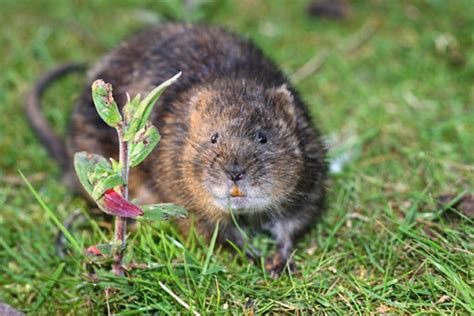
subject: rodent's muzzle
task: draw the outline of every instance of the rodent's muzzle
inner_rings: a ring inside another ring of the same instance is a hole
[[[238,166],[235,165],[225,171],[227,176],[231,181],[236,182],[240,180],[244,177],[245,173],[245,170],[242,168]]]
[[[244,197],[245,193],[241,191],[239,187],[239,183],[238,182],[243,179],[245,174],[245,170],[239,166],[235,165],[230,168],[228,168],[225,172],[229,180],[233,181],[231,188],[229,192],[230,197],[234,198],[237,197]]]

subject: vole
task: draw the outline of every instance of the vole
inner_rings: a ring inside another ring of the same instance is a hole
[[[193,216],[178,223],[183,233],[188,232],[193,217],[199,233],[209,240],[218,222],[218,241],[222,244],[231,243],[244,249],[246,242],[240,231],[268,231],[277,243],[276,254],[265,261],[266,269],[275,277],[283,271],[289,260],[297,240],[312,228],[325,206],[327,172],[326,149],[320,133],[311,120],[308,109],[283,73],[250,41],[223,29],[202,24],[169,23],[147,29],[133,35],[109,53],[89,71],[88,81],[74,109],[64,144],[54,134],[38,110],[40,95],[48,80],[75,67],[66,66],[47,76],[31,91],[27,104],[27,111],[33,126],[42,141],[61,164],[70,183],[76,189],[80,186],[72,168],[72,157],[75,152],[86,151],[116,158],[118,145],[115,131],[102,121],[95,110],[91,97],[91,83],[99,78],[112,84],[118,105],[126,104],[127,93],[132,97],[139,93],[144,96],[156,86],[181,71],[183,75],[162,96],[155,107],[151,119],[162,135],[159,145],[137,170],[132,170],[130,185],[131,194],[146,203],[170,202],[184,206]],[[249,251],[249,257],[256,253]]]

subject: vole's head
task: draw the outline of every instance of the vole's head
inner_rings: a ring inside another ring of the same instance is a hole
[[[301,175],[303,159],[296,131],[296,110],[293,97],[285,85],[265,89],[260,87],[248,86],[244,81],[239,84],[224,85],[202,90],[195,94],[192,100],[188,139],[184,154],[183,165],[186,179],[190,181],[190,191],[194,196],[194,200],[199,199],[203,204],[207,204],[224,212],[231,210],[240,213],[256,212],[273,209],[290,198]]]

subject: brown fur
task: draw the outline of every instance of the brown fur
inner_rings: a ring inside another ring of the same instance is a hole
[[[219,242],[229,241],[243,248],[247,242],[232,223],[230,212],[234,213],[236,220],[243,229],[269,231],[278,243],[277,257],[269,261],[268,269],[275,277],[283,270],[298,238],[314,225],[315,221],[324,208],[325,186],[327,170],[324,145],[310,118],[306,107],[283,74],[250,42],[221,29],[204,25],[180,24],[167,24],[137,33],[115,49],[91,70],[89,80],[74,111],[67,140],[68,155],[70,159],[75,152],[83,150],[113,157],[117,156],[116,132],[100,120],[91,101],[90,88],[92,81],[99,78],[112,83],[116,100],[123,105],[128,92],[132,96],[140,93],[143,97],[154,87],[179,71],[184,72],[180,79],[164,93],[156,106],[151,118],[163,137],[157,148],[131,176],[131,196],[140,198],[144,203],[171,202],[185,206],[193,215],[197,232],[208,239],[219,221]],[[185,234],[191,223],[187,220],[178,224]],[[241,197],[231,197],[230,190],[236,186]],[[255,252],[248,251],[249,256],[254,256]],[[232,209],[226,207],[227,200]]]

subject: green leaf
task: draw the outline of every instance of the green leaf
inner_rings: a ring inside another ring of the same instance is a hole
[[[103,157],[99,155],[93,154],[88,153],[83,151],[84,152],[79,152],[74,155],[74,165],[76,173],[79,179],[81,184],[91,197],[93,197],[94,185],[90,180],[90,175],[93,175],[98,163],[107,163],[107,160]]]
[[[107,190],[115,187],[121,185],[125,184],[125,182],[121,175],[117,174],[113,174],[109,175],[105,178],[98,181],[94,186],[93,193],[92,191],[92,196],[94,200],[98,200],[104,193]]]
[[[140,94],[137,94],[133,99],[128,101],[126,105],[124,106],[122,110],[124,117],[125,123],[128,125],[130,122],[132,118],[133,114],[137,109],[140,104],[141,96]]]
[[[120,163],[115,160],[116,159],[110,158],[109,158],[112,168],[113,172],[116,173],[120,174],[121,172],[121,167]]]
[[[88,175],[90,183],[94,185],[99,181],[104,178],[110,176],[108,175],[114,174],[113,170],[109,162],[107,161],[101,161],[96,164],[96,165],[93,171]]]
[[[130,144],[130,167],[134,167],[141,163],[147,156],[151,153],[158,143],[161,137],[157,129],[152,125],[148,122],[143,129],[138,132],[135,136],[133,140]]]
[[[106,190],[126,183],[120,173],[120,169],[118,169],[116,165],[115,170],[108,161],[102,156],[85,152],[77,152],[74,157],[74,166],[79,179],[82,185],[91,197],[97,202]],[[119,164],[116,161],[115,164]]]
[[[177,74],[160,85],[151,91],[146,98],[142,100],[136,108],[132,106],[133,102],[129,102],[130,105],[127,110],[127,117],[129,117],[127,129],[124,136],[124,140],[128,141],[133,138],[136,133],[143,128],[148,120],[154,105],[165,90],[168,87],[172,84],[177,81],[181,74],[181,71]]]
[[[97,111],[99,115],[108,125],[112,127],[117,128],[122,120],[122,118],[112,94],[112,87],[110,83],[106,83],[102,80],[95,80],[92,86],[92,97]]]
[[[149,221],[165,220],[171,217],[183,218],[186,217],[187,213],[186,209],[180,206],[169,203],[163,203],[161,204],[144,205],[140,207],[143,210],[144,214],[142,218]]]

